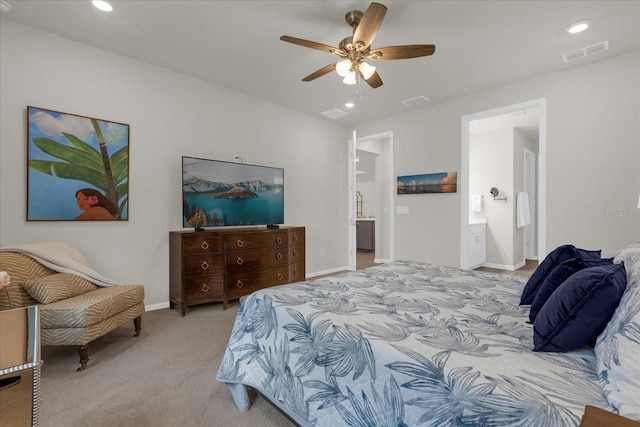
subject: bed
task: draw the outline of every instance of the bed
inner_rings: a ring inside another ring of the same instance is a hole
[[[217,378],[227,384],[239,409],[245,411],[249,409],[248,387],[255,389],[297,424],[303,426],[418,426],[578,426],[587,404],[618,413],[602,389],[606,369],[599,369],[593,345],[566,352],[533,351],[533,326],[529,321],[529,305],[519,304],[528,278],[478,272],[417,262],[395,261],[368,269],[320,279],[261,290],[249,296],[240,307]],[[613,335],[623,328],[619,323],[616,330],[607,329],[601,333]],[[633,298],[640,302],[640,285]],[[640,272],[633,279],[640,283]]]

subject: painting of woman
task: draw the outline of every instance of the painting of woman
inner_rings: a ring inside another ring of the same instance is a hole
[[[129,125],[100,119],[28,106],[27,110],[28,128],[28,140],[27,151],[28,163],[27,186],[27,221],[111,220],[128,221],[129,134]],[[69,196],[74,194],[80,187],[94,189],[97,193],[87,194],[83,191],[79,201],[82,205],[80,217],[76,203],[69,203]],[[87,205],[89,197],[93,205]],[[91,209],[96,206],[102,209]]]
[[[79,190],[75,193],[76,201],[78,208],[84,211],[74,219],[83,221],[90,220],[113,220],[117,219],[117,209],[115,205],[100,192],[94,189],[88,188],[84,188]]]

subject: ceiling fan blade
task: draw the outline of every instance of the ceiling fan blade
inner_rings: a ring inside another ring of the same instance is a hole
[[[326,74],[336,69],[336,63],[334,63],[326,66],[316,71],[301,80],[306,82],[311,81]]]
[[[387,10],[387,7],[379,3],[372,2],[363,15],[353,35],[353,45],[359,50],[364,50],[371,45],[381,25]]]
[[[385,47],[376,49],[370,52],[367,58],[374,60],[391,60],[406,59],[427,56],[434,54],[436,48],[435,45],[429,44],[423,44],[419,45],[406,45]]]
[[[361,71],[359,69],[358,72],[361,78],[367,82],[367,84],[373,88],[377,88],[381,86],[382,86],[383,83],[381,78],[377,72],[378,71],[374,71],[373,75],[367,80],[365,80],[363,75]]]
[[[331,53],[339,54],[341,51],[340,49],[327,45],[316,42],[311,41],[289,36],[284,35],[280,37],[280,40],[294,44],[315,49]]]

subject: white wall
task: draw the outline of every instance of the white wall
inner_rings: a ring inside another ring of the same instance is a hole
[[[486,235],[486,263],[493,267],[513,266],[514,219],[513,176],[513,155],[514,149],[512,128],[503,128],[499,130],[470,135],[469,144],[469,194],[480,194],[484,196],[484,216],[487,220]],[[495,187],[507,196],[507,200],[494,200],[490,194],[491,187]]]
[[[180,161],[181,154],[231,160],[234,154],[251,157],[253,163],[286,168],[286,223],[307,226],[307,273],[334,270],[348,264],[346,141],[352,133],[342,127],[188,77],[2,20],[0,29],[0,246],[41,241],[64,241],[79,247],[98,271],[119,281],[143,283],[147,291],[146,305],[162,304],[168,300],[168,231],[181,228]],[[637,52],[529,79],[355,126],[361,136],[393,131],[395,175],[460,170],[461,116],[535,99],[547,98],[547,250],[566,242],[587,248],[602,248],[605,254],[640,238],[640,214],[636,207],[640,186],[640,56]],[[130,221],[118,223],[25,222],[26,152],[25,106],[29,105],[131,124]],[[395,195],[395,206],[408,206],[409,214],[395,216],[394,258],[424,261],[430,255],[435,263],[459,266],[460,194]]]
[[[546,252],[566,242],[587,248],[600,248],[607,254],[631,242],[640,240],[640,212],[636,208],[640,185],[640,53],[634,52],[554,73],[546,74],[394,116],[356,125],[358,134],[364,135],[393,130],[394,134],[395,175],[461,170],[461,116],[537,99],[545,98],[547,107],[546,218],[547,223]],[[396,206],[409,206],[409,215],[396,215],[395,230],[395,259],[424,260],[425,254],[432,254],[434,263],[460,266],[460,199],[459,194],[396,196]],[[436,80],[446,76],[430,76]]]
[[[187,155],[231,161],[234,154],[251,158],[252,163],[285,168],[285,220],[286,224],[306,226],[306,273],[320,272],[346,266],[348,257],[347,224],[346,151],[348,136],[344,127],[327,122],[179,74],[3,20],[0,32],[0,246],[47,241],[62,241],[76,246],[88,259],[94,269],[106,276],[123,282],[144,284],[146,293],[145,305],[160,305],[168,302],[168,231],[181,229],[181,155]],[[26,222],[26,105],[130,124],[130,157],[129,222]]]

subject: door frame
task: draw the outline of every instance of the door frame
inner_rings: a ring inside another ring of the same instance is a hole
[[[355,201],[356,195],[356,156],[357,144],[371,141],[388,140],[388,174],[384,179],[388,180],[389,185],[388,202],[389,210],[388,214],[389,222],[389,231],[385,237],[389,245],[389,259],[383,261],[392,261],[394,257],[395,211],[395,197],[396,181],[394,169],[394,152],[393,131],[388,131],[362,137],[358,138],[356,130],[354,130],[352,137],[348,142],[348,175],[349,225],[349,270],[356,271],[356,256],[357,252],[356,231],[357,222]]]
[[[348,142],[348,153],[347,157],[348,165],[348,186],[347,184],[348,201],[348,269],[352,271],[356,271],[356,228],[357,224],[356,219],[356,201],[355,197],[356,185],[356,152],[357,134],[356,130],[353,130],[352,137]]]
[[[529,195],[529,206],[531,211],[536,212],[535,210],[537,205],[536,200],[537,199],[536,192],[536,154],[532,151],[524,147],[523,154],[523,175],[524,191]],[[531,223],[524,227],[524,240],[523,238],[524,248],[523,252],[525,263],[527,259],[532,260],[537,258],[535,247],[535,238],[537,215],[532,215]]]
[[[539,143],[538,162],[537,185],[538,195],[536,216],[538,221],[537,227],[538,259],[542,260],[546,255],[546,158],[547,146],[546,135],[547,131],[546,114],[546,98],[540,98],[498,108],[462,116],[461,121],[461,168],[458,185],[460,189],[461,206],[460,225],[460,268],[465,269],[469,267],[467,254],[468,248],[467,242],[469,211],[469,122],[476,120],[535,108],[539,108]]]

